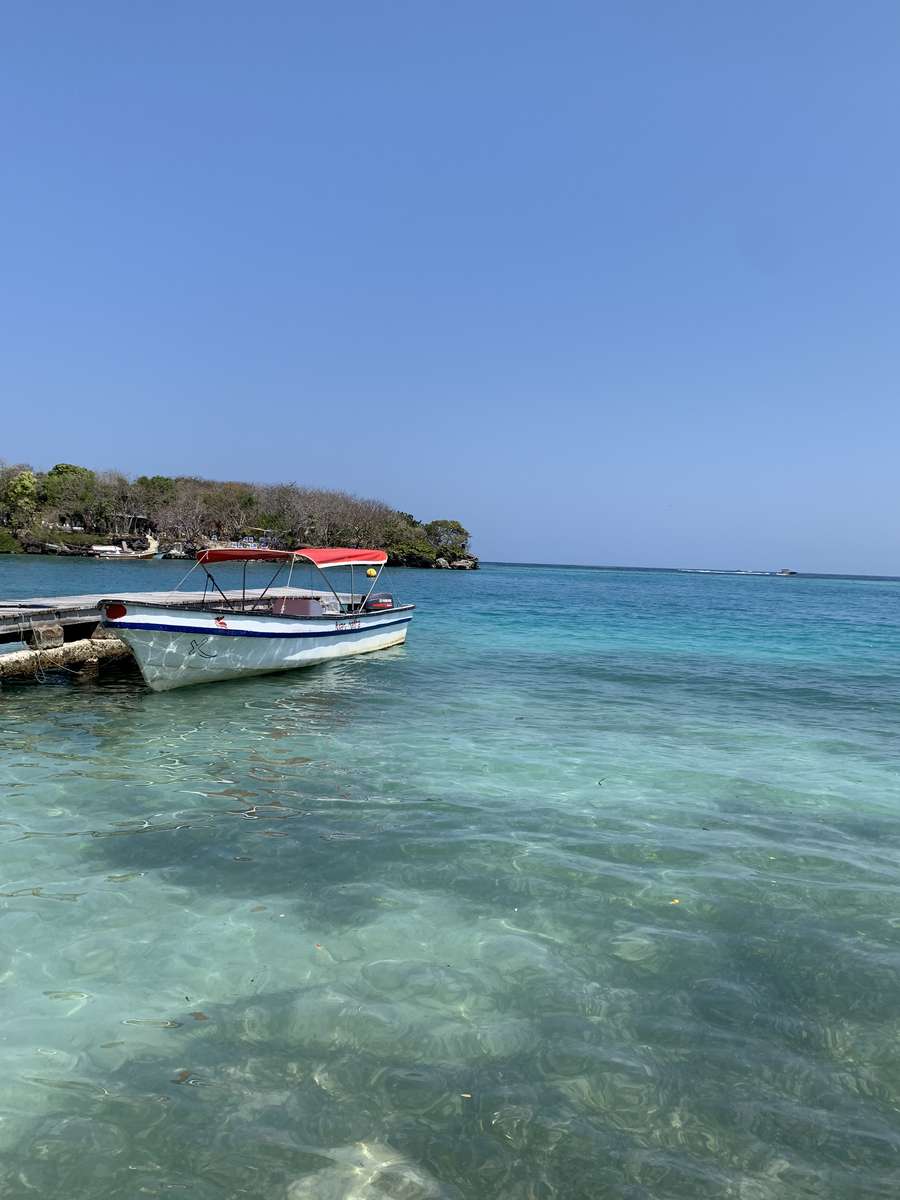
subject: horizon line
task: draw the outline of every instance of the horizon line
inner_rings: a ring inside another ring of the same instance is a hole
[[[658,566],[564,562],[548,562],[478,558],[481,564],[508,566],[535,567],[552,567],[596,570],[658,572],[697,574],[721,574],[771,578],[779,577],[777,570],[752,570],[740,568],[710,567]],[[832,571],[807,571],[797,570],[793,576],[783,576],[783,578],[830,578],[863,579],[900,582],[900,576],[867,573]]]

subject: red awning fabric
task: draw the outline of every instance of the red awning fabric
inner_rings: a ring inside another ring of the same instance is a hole
[[[320,567],[332,567],[352,565],[377,566],[384,565],[387,560],[387,555],[383,550],[373,549],[331,548],[304,548],[293,552],[298,556],[302,557]]]
[[[304,559],[321,568],[355,565],[366,566],[383,566],[388,559],[384,550],[343,548],[305,548],[292,550],[226,548],[211,548],[199,552],[196,559],[201,563],[221,563],[235,561],[275,561],[296,558]]]
[[[201,563],[220,563],[234,561],[251,561],[255,560],[268,561],[273,561],[292,558],[294,555],[292,551],[265,549],[224,548],[220,549],[212,548],[198,552],[197,561]]]

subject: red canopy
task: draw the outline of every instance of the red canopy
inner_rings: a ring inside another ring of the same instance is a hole
[[[274,561],[295,558],[302,558],[321,568],[353,565],[370,566],[383,566],[388,559],[384,550],[343,548],[306,548],[291,550],[229,548],[212,548],[198,552],[197,558],[200,563],[217,563],[235,561]]]
[[[350,565],[381,566],[387,562],[387,555],[383,550],[373,549],[331,548],[305,548],[292,552],[296,555],[304,558],[320,567],[332,566],[333,567]]]
[[[212,548],[197,552],[197,561],[201,563],[209,563],[258,560],[269,561],[293,558],[293,552],[273,549]]]

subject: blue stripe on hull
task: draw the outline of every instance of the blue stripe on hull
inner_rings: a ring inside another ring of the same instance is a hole
[[[200,634],[212,636],[249,637],[275,639],[319,638],[349,635],[379,630],[401,624],[408,623],[412,620],[411,616],[391,621],[362,625],[354,629],[334,629],[326,631],[276,631],[240,630],[217,627],[158,624],[147,622],[125,622],[120,620],[104,623],[108,629],[135,629],[177,633]]]

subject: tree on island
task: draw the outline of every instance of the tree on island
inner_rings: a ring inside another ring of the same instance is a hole
[[[27,529],[36,516],[38,501],[38,480],[34,472],[28,467],[14,467],[5,472],[0,480],[0,522],[14,529]]]
[[[79,524],[86,529],[99,523],[103,525],[102,512],[107,497],[98,488],[98,480],[94,471],[74,464],[61,463],[56,465],[42,477],[39,497],[42,508],[61,519]]]
[[[469,552],[470,533],[456,520],[443,519],[431,521],[424,526],[425,535],[428,540],[436,549],[438,556],[443,557],[450,561],[466,558]]]

